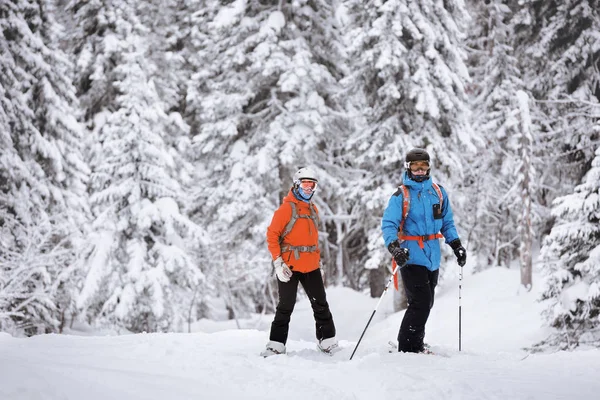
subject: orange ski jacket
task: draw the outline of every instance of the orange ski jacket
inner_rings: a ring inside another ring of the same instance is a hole
[[[316,220],[318,216],[318,210],[314,204],[298,200],[290,190],[279,208],[275,211],[271,222],[267,230],[267,245],[274,261],[279,255],[292,271],[306,273],[319,269],[320,253],[318,246],[318,225]],[[285,234],[286,228],[292,219],[294,206],[298,217],[289,232]],[[314,210],[311,215],[311,204]]]

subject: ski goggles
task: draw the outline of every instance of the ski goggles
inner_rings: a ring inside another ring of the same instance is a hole
[[[306,180],[301,180],[299,186],[305,191],[312,191],[316,190],[317,184],[317,182],[312,180],[308,180],[304,179]]]
[[[428,171],[431,167],[430,162],[426,161],[413,161],[411,162],[407,162],[405,166],[412,172],[424,171]]]

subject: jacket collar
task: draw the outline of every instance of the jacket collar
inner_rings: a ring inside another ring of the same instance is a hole
[[[426,180],[422,182],[417,182],[409,178],[408,173],[409,172],[405,171],[403,177],[403,185],[416,190],[423,190],[428,189],[432,187],[432,180],[431,176]]]
[[[293,187],[284,198],[283,200],[289,202],[295,202],[293,203],[300,204],[304,203],[306,204],[310,204],[310,201],[303,199],[298,195],[294,192]]]
[[[308,200],[304,198],[298,193],[298,189],[296,189],[292,188],[290,191],[296,199],[300,202],[310,203],[310,202],[312,198]]]

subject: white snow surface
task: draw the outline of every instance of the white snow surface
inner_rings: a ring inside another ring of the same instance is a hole
[[[273,315],[265,315],[238,321],[243,329],[237,329],[235,321],[200,321],[193,326],[192,333],[141,334],[118,336],[73,332],[69,335],[44,335],[28,338],[15,338],[0,332],[0,400],[59,400],[268,399],[366,399],[504,400],[527,399],[598,399],[600,395],[600,350],[591,348],[571,352],[539,353],[529,354],[522,349],[544,338],[548,332],[542,325],[540,314],[544,304],[537,302],[539,278],[534,274],[534,288],[531,293],[519,288],[519,271],[496,268],[474,275],[466,273],[462,283],[462,351],[458,351],[458,281],[447,281],[438,287],[436,301],[427,328],[426,342],[432,345],[436,355],[389,353],[388,341],[395,340],[403,312],[391,313],[392,293],[387,293],[353,359],[349,358],[378,300],[346,288],[328,288],[328,295],[342,349],[331,357],[316,351],[312,315],[307,298],[301,293],[293,315],[286,355],[263,358],[258,355],[268,340],[268,329]]]

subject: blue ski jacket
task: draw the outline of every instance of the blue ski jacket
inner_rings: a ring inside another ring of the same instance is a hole
[[[408,188],[410,196],[410,208],[404,226],[404,236],[423,236],[441,233],[448,244],[459,237],[453,219],[453,215],[447,193],[444,188],[440,186],[443,197],[441,219],[434,219],[433,204],[439,204],[439,197],[432,185],[431,178],[421,182],[417,182],[410,179],[405,171],[402,183]],[[420,249],[418,241],[414,240],[401,241],[401,247],[409,249],[409,259],[407,263],[424,266],[432,271],[439,269],[441,260],[441,253],[439,239],[423,241],[424,249]],[[382,218],[381,227],[386,247],[392,242],[398,239],[399,229],[402,218],[403,204],[403,194],[400,188],[391,196]]]

